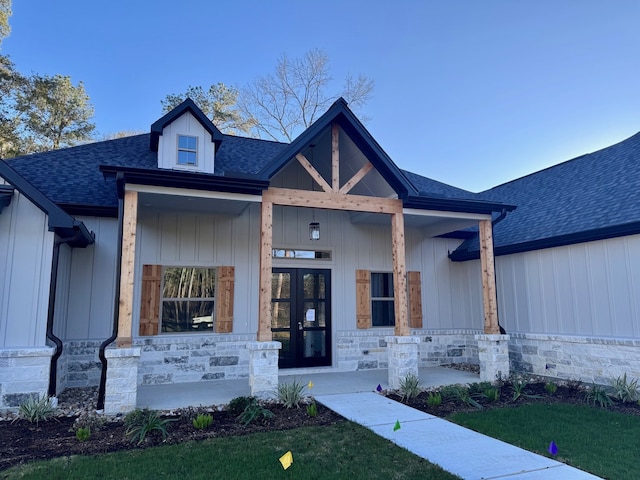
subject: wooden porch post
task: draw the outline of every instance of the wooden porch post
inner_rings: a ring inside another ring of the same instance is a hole
[[[132,343],[132,324],[133,302],[135,259],[138,200],[138,191],[124,191],[124,197],[122,243],[121,268],[118,331],[116,342],[117,347],[130,347]]]
[[[272,341],[271,322],[271,289],[272,267],[272,227],[273,205],[272,201],[265,201],[264,197],[261,206],[261,233],[260,256],[259,300],[259,313],[257,339],[260,342],[265,342]]]
[[[500,334],[498,318],[495,274],[494,255],[492,232],[492,224],[491,220],[480,220],[479,225],[480,253],[482,276],[483,305],[484,309],[484,334]]]
[[[406,272],[405,249],[404,222],[402,210],[400,212],[391,214],[392,232],[392,252],[393,264],[395,324],[395,336],[408,336],[410,332],[409,327],[407,297]]]

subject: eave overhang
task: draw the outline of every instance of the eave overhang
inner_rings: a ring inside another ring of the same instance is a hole
[[[10,185],[0,185],[0,215],[3,208],[9,206],[14,193],[14,188]]]
[[[269,187],[269,182],[258,178],[254,176],[244,175],[240,177],[221,176],[209,174],[177,171],[173,170],[153,170],[128,167],[101,165],[100,169],[104,176],[116,176],[120,175],[124,183],[128,183],[199,190],[259,195]],[[118,196],[122,195],[120,182],[118,188]]]
[[[640,234],[640,222],[633,222],[626,224],[613,226],[541,239],[509,245],[494,247],[494,256],[500,256],[569,245],[594,241],[631,235]],[[479,259],[479,250],[457,250],[450,253],[449,258],[453,261],[459,262]]]
[[[434,210],[458,212],[484,214],[491,214],[494,212],[500,212],[504,211],[509,212],[514,210],[517,206],[494,202],[486,202],[482,201],[458,199],[431,197],[425,196],[409,196],[403,200],[403,207],[408,208]]]
[[[82,248],[94,243],[94,234],[87,229],[83,222],[77,220],[67,213],[37,189],[14,169],[10,165],[8,162],[0,160],[0,174],[6,181],[23,195],[44,213],[47,215],[48,223],[48,230],[56,233],[60,238],[67,239],[74,239],[67,242],[71,247],[80,247]]]

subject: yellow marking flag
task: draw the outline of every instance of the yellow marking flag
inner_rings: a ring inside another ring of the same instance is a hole
[[[313,388],[314,385],[312,381],[309,381],[308,386],[309,389]]]
[[[283,456],[279,458],[279,460],[285,470],[289,468],[293,462],[293,458],[292,453],[291,451],[286,452]]]

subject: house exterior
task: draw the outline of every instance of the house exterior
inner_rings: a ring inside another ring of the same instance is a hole
[[[135,408],[138,385],[246,378],[254,395],[267,395],[277,387],[278,371],[286,368],[343,371],[387,368],[391,387],[419,367],[459,362],[480,363],[482,378],[491,380],[512,370],[593,381],[610,378],[609,371],[640,376],[640,366],[633,359],[637,350],[639,299],[633,262],[638,258],[640,215],[632,186],[637,174],[640,139],[613,156],[599,151],[588,163],[581,158],[476,195],[398,168],[341,99],[291,144],[223,135],[189,99],[151,125],[150,133],[0,161],[0,401],[0,409],[14,408],[30,394],[56,394],[68,387],[100,385],[99,409],[111,414]],[[577,197],[621,186],[607,183],[615,175],[627,179],[623,195],[634,206],[620,214],[606,192],[589,204]],[[603,164],[594,179],[589,173],[599,162]],[[556,215],[552,206],[564,205]]]

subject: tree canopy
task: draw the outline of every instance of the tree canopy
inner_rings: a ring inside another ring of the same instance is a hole
[[[184,94],[171,94],[161,101],[164,112],[167,112],[189,97],[193,100],[222,132],[236,134],[247,134],[259,138],[267,138],[279,141],[291,141],[312,123],[340,96],[344,97],[353,110],[358,110],[370,99],[375,83],[370,79],[362,75],[355,77],[347,74],[340,92],[330,93],[331,79],[328,54],[316,48],[306,53],[303,57],[292,59],[285,55],[280,56],[273,73],[258,78],[241,90],[220,83],[211,85],[207,91],[202,87],[189,87]]]
[[[173,94],[167,95],[165,99],[161,101],[164,112],[168,112],[184,101],[187,98],[191,98],[203,112],[216,126],[222,133],[239,134],[248,134],[253,126],[255,122],[251,116],[247,116],[236,107],[238,96],[238,90],[232,87],[228,87],[222,83],[218,83],[210,86],[206,91],[200,86],[189,86],[186,92],[182,94]]]
[[[0,46],[2,43],[3,39],[7,37],[11,30],[8,19],[12,14],[11,4],[11,0],[0,0]]]
[[[352,109],[357,110],[370,99],[374,86],[374,81],[362,75],[355,78],[348,74],[341,91],[332,95],[328,91],[332,79],[330,72],[328,55],[320,49],[313,49],[300,58],[291,59],[284,53],[280,58],[273,73],[260,77],[246,87],[242,92],[240,105],[245,114],[250,114],[257,120],[253,130],[259,137],[268,137],[278,141],[282,140],[291,141],[312,123],[340,96],[344,97]]]

